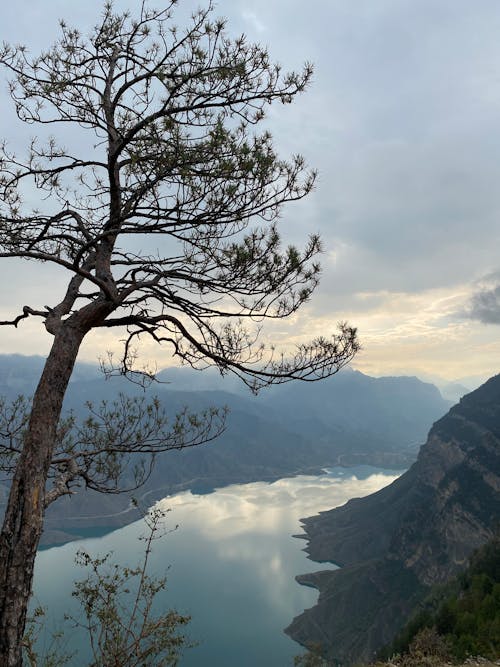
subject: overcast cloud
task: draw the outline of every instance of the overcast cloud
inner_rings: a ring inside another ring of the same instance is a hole
[[[398,372],[432,373],[451,378],[475,374],[491,375],[498,370],[498,327],[484,327],[480,322],[500,323],[500,285],[478,288],[478,280],[500,270],[500,41],[500,4],[491,0],[370,0],[313,0],[307,7],[297,0],[220,0],[216,12],[228,17],[230,33],[246,32],[250,39],[267,44],[273,56],[287,68],[298,68],[306,60],[315,62],[314,84],[292,107],[273,106],[267,122],[283,155],[300,152],[320,173],[316,190],[308,199],[287,209],[283,217],[283,236],[295,242],[304,241],[308,234],[319,231],[325,242],[324,279],[314,299],[290,326],[271,327],[270,333],[284,340],[321,331],[325,333],[344,316],[359,325],[364,349],[357,362],[359,368],[378,374]],[[101,3],[95,0],[70,4],[61,0],[22,0],[2,5],[1,39],[24,42],[38,50],[57,35],[57,18],[62,17],[86,30],[96,21]],[[13,287],[0,303],[0,317],[19,313],[19,305],[51,302],[53,273],[36,265],[25,271],[19,285],[13,278],[13,267],[0,267],[0,279]],[[29,326],[17,333],[0,331],[0,351],[25,351],[28,333],[33,351],[45,351],[47,344]],[[16,124],[5,110],[7,99],[2,84],[0,134],[20,146],[33,130]],[[203,2],[180,1],[180,14],[186,15]],[[83,354],[95,359],[95,341],[87,344]],[[136,7],[138,2],[116,1],[116,8]]]

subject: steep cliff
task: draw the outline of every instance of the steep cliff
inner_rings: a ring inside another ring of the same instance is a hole
[[[500,518],[500,376],[495,376],[477,390],[466,396],[433,426],[415,464],[390,486],[369,497],[351,500],[344,506],[304,520],[304,529],[309,542],[307,549],[311,559],[334,562],[342,566],[341,570],[297,577],[301,583],[316,586],[320,591],[318,604],[295,619],[286,632],[303,644],[314,642],[322,644],[329,655],[345,665],[359,659],[369,659],[379,647],[390,641],[408,617],[415,605],[433,584],[445,581],[462,568],[471,552],[491,538]]]

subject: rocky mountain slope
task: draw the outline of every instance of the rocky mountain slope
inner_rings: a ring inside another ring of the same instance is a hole
[[[500,376],[495,376],[477,390],[466,396],[433,426],[415,464],[391,485],[371,496],[350,501],[344,506],[304,520],[305,535],[309,541],[307,551],[313,560],[334,562],[342,566],[340,570],[304,575],[297,579],[303,583],[320,589],[318,604],[295,619],[286,631],[296,640],[304,644],[312,642],[322,644],[329,655],[344,664],[370,659],[378,648],[390,641],[432,585],[446,580],[462,568],[471,552],[491,538],[500,518]]]

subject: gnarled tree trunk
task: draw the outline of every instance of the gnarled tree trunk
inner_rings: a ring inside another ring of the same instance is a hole
[[[0,667],[20,667],[22,663],[22,646],[28,602],[30,598],[35,558],[43,526],[44,504],[47,477],[55,441],[56,431],[66,390],[85,332],[65,322],[55,336],[52,347],[34,396],[30,421],[23,448],[12,483],[0,539]]]

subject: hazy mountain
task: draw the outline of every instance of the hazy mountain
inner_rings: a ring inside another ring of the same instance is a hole
[[[470,392],[470,389],[464,385],[458,382],[451,382],[447,383],[440,387],[440,391],[443,397],[447,400],[457,403],[464,396]]]
[[[480,388],[465,397],[433,426],[415,464],[391,485],[368,497],[352,500],[341,507],[304,520],[304,530],[309,541],[307,550],[313,560],[332,561],[342,566],[340,570],[301,576],[298,581],[320,588],[318,604],[295,619],[286,631],[300,643],[321,642],[332,657],[344,663],[370,658],[377,649],[390,641],[431,586],[445,581],[462,568],[471,552],[492,537],[500,516],[500,376],[495,376]]]
[[[287,424],[300,432],[318,437],[335,432],[341,442],[343,433],[348,434],[350,447],[363,443],[363,449],[401,450],[406,447],[423,444],[429,425],[449,408],[450,403],[444,400],[436,387],[413,377],[389,377],[373,378],[356,371],[341,373],[325,380],[307,385],[303,383],[289,383],[272,395],[270,402],[277,410],[287,414]]]
[[[231,483],[273,479],[298,473],[319,472],[322,468],[337,464],[366,463],[404,469],[413,461],[429,427],[449,406],[436,388],[415,378],[372,378],[357,372],[347,371],[318,383],[293,383],[264,390],[256,397],[236,384],[234,378],[224,378],[212,370],[202,373],[186,369],[167,369],[158,375],[163,382],[147,388],[147,396],[157,395],[169,414],[173,415],[187,405],[193,412],[211,406],[228,406],[230,410],[226,432],[215,441],[195,448],[158,456],[154,473],[141,493],[146,495],[145,502],[183,488],[203,490]],[[106,496],[82,492],[59,500],[48,510],[46,528],[55,530],[100,525],[117,525],[135,518],[127,496]],[[85,401],[111,400],[120,393],[142,394],[143,389],[121,377],[104,380],[95,367],[84,364],[77,366],[64,406],[82,415]],[[40,357],[0,356],[0,393],[12,397],[20,393],[31,394],[44,362]]]
[[[27,356],[19,354],[5,355],[0,354],[0,395],[4,396],[13,397],[22,394],[28,396],[32,394],[40,377],[45,362],[45,358],[40,356]],[[102,375],[98,366],[84,363],[77,363],[71,379],[71,383],[79,382],[95,378],[102,379]]]

